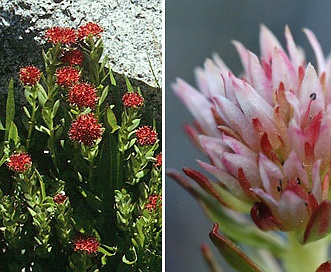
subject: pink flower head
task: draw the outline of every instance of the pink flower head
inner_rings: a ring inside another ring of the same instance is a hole
[[[10,170],[20,173],[22,173],[26,171],[31,168],[32,162],[31,158],[27,153],[23,153],[23,152],[21,153],[15,153],[10,156],[8,162],[7,160],[7,165]]]
[[[63,192],[56,194],[53,198],[54,202],[58,204],[62,204],[68,197],[66,196],[64,192]]]
[[[75,50],[69,50],[64,52],[61,58],[62,62],[71,66],[75,66],[76,65],[81,66],[84,60],[84,56],[82,50],[78,49],[73,49]]]
[[[157,161],[154,163],[154,166],[157,167],[161,167],[162,165],[162,153],[158,153],[160,154],[156,155],[156,157],[155,157]]]
[[[217,55],[206,61],[204,67],[197,69],[197,90],[179,78],[173,86],[174,91],[189,109],[196,120],[196,127],[189,127],[187,131],[198,146],[203,149],[209,158],[209,162],[198,161],[199,165],[207,172],[213,176],[232,197],[251,207],[250,214],[255,224],[263,230],[297,231],[300,242],[307,243],[321,238],[331,232],[331,203],[329,199],[329,183],[331,159],[331,58],[325,59],[318,41],[312,32],[306,29],[304,31],[317,57],[317,71],[310,63],[306,63],[304,52],[295,43],[288,27],[285,31],[287,53],[277,39],[263,24],[260,33],[261,58],[245,48],[241,43],[235,41],[234,45],[238,52],[245,72],[241,78],[236,77]],[[196,181],[225,206],[237,210],[242,210],[228,199],[224,199],[218,192],[218,185],[199,172],[191,169],[185,169],[185,173]]]
[[[24,86],[32,86],[36,85],[39,81],[41,77],[41,71],[37,68],[34,66],[28,66],[20,68],[19,77]]]
[[[140,107],[143,105],[144,99],[139,93],[133,92],[128,92],[123,95],[122,100],[125,107],[129,107],[136,108]]]
[[[162,196],[157,195],[159,194],[153,194],[155,195],[150,195],[148,198],[148,202],[149,203],[145,204],[145,209],[150,210],[148,211],[153,211],[157,209],[157,207],[161,207],[162,207],[162,202],[161,204],[162,198]],[[159,201],[160,202],[159,206],[158,205]]]
[[[96,36],[99,38],[101,37],[100,34],[101,33],[103,32],[103,28],[98,25],[98,24],[91,22],[90,22],[85,25],[78,28],[78,38],[81,40],[89,36],[89,35]]]
[[[79,81],[80,79],[80,75],[78,70],[72,67],[61,67],[56,70],[56,82],[59,86],[64,87],[69,87],[73,85]]]
[[[73,44],[77,42],[77,35],[75,30],[71,28],[65,27],[60,27],[56,26],[48,29],[45,34],[46,39],[50,42],[54,44],[60,43],[64,44],[69,45]]]
[[[71,87],[68,94],[68,99],[69,103],[73,105],[77,105],[79,108],[83,107],[87,107],[94,108],[98,100],[98,97],[95,88],[89,84],[84,82],[85,83],[78,83]]]
[[[85,144],[85,145],[90,146],[94,144],[96,140],[101,139],[103,131],[102,125],[97,122],[99,121],[95,118],[93,113],[89,113],[87,114],[83,114],[78,117],[71,125],[71,127],[69,131],[69,137],[72,141]]]
[[[138,128],[136,132],[136,135],[138,143],[142,146],[147,145],[153,145],[157,140],[157,133],[152,127],[148,126],[145,126]]]
[[[90,254],[94,253],[94,254],[98,252],[99,244],[95,237],[91,236],[86,237],[80,236],[74,240],[74,251],[85,251]]]

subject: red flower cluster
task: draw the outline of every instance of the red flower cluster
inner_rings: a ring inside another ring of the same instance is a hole
[[[25,66],[27,67],[20,68],[19,77],[24,86],[32,86],[36,85],[37,82],[39,82],[41,75],[41,71],[37,68],[34,66]]]
[[[94,87],[87,83],[78,83],[70,88],[68,96],[68,100],[71,105],[77,105],[79,108],[84,107],[94,108],[98,100],[98,96],[97,95],[96,90]]]
[[[92,236],[86,237],[81,237],[83,236],[76,238],[74,241],[74,251],[80,250],[83,251],[87,251],[89,254],[98,252],[99,243],[96,239],[96,238]]]
[[[57,26],[50,28],[46,31],[45,36],[48,41],[54,44],[60,43],[64,44],[69,45],[73,44],[77,42],[77,35],[75,30],[71,28],[65,27],[60,27]]]
[[[72,67],[61,67],[56,70],[56,82],[59,86],[64,87],[69,87],[73,85],[79,81],[80,79],[79,71]]]
[[[11,155],[7,163],[8,168],[13,171],[17,172],[22,173],[26,171],[31,167],[32,163],[31,157],[28,154],[24,153],[15,153]]]
[[[139,107],[143,105],[144,99],[139,93],[133,92],[128,92],[123,95],[122,100],[124,102],[124,106],[126,107],[130,107],[135,108]]]
[[[159,199],[160,199],[160,202],[162,201],[162,196],[157,195],[159,194],[155,194],[148,197],[148,202],[149,203],[145,204],[145,209],[150,210],[148,211],[152,211],[156,210]],[[159,206],[157,207],[162,207],[162,203],[160,203]]]
[[[68,197],[64,194],[66,193],[60,193],[56,195],[53,197],[54,202],[58,204],[62,204],[67,198]]]
[[[136,132],[136,135],[138,143],[142,146],[147,145],[153,145],[157,140],[157,132],[150,127],[151,126],[145,126],[138,128]]]
[[[78,39],[82,40],[83,39],[89,36],[89,35],[96,36],[99,38],[101,37],[100,34],[101,33],[103,32],[103,28],[101,28],[98,24],[91,22],[90,22],[85,25],[78,28]]]
[[[156,157],[155,157],[157,161],[156,161],[154,165],[155,167],[159,167],[162,166],[162,153],[158,153],[160,154],[156,155]]]
[[[101,124],[99,124],[97,119],[95,118],[93,113],[89,113],[87,114],[83,114],[81,115],[73,122],[69,131],[69,137],[72,141],[82,143],[88,146],[89,146],[93,145],[95,141],[101,138],[104,129],[102,128]]]
[[[84,60],[84,56],[82,50],[78,49],[74,49],[74,50],[65,51],[63,54],[61,59],[62,61],[63,62],[70,65],[70,66],[74,66],[76,65],[80,66],[83,62]]]

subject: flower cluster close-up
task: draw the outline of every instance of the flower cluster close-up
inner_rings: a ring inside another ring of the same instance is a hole
[[[220,252],[230,265],[239,271],[328,271],[328,252],[329,240],[328,236],[331,231],[331,207],[329,188],[331,157],[330,135],[331,129],[330,95],[331,91],[330,70],[330,58],[325,58],[320,45],[313,32],[308,29],[303,30],[317,58],[316,68],[306,60],[304,51],[296,44],[288,26],[285,27],[286,50],[266,26],[260,25],[260,56],[256,55],[238,41],[232,42],[239,55],[243,68],[243,72],[240,77],[236,77],[217,54],[205,61],[204,67],[196,69],[197,90],[180,78],[172,86],[175,93],[191,112],[195,121],[195,126],[186,125],[186,132],[197,147],[208,157],[208,161],[196,160],[203,171],[183,167],[184,174],[196,182],[200,188],[195,187],[183,176],[174,170],[169,170],[169,174],[201,203],[202,207],[214,224],[209,236]],[[237,247],[234,241],[251,249],[246,251]],[[257,257],[262,251],[272,255]],[[307,259],[301,262],[304,255]]]

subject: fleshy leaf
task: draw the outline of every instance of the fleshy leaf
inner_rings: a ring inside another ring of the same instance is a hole
[[[327,235],[331,232],[331,203],[328,201],[323,201],[314,212],[311,217],[307,225],[304,235],[302,243],[304,244],[321,239]]]
[[[239,271],[244,272],[260,272],[264,271],[248,257],[239,247],[230,240],[224,236],[218,233],[218,225],[215,223],[212,230],[209,235],[210,238],[219,251],[226,260],[231,266]]]

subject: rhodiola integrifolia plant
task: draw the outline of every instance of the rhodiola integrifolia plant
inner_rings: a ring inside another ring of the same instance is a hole
[[[161,178],[162,156],[159,150],[159,139],[154,124],[143,124],[140,112],[146,102],[139,88],[134,88],[126,78],[126,90],[121,90],[107,64],[107,57],[103,57],[102,28],[96,23],[88,23],[76,29],[61,27],[52,27],[46,31],[45,38],[50,45],[48,50],[42,52],[45,67],[39,68],[32,65],[20,68],[19,75],[27,103],[18,107],[14,97],[14,81],[10,81],[6,105],[6,115],[1,130],[0,189],[0,271],[161,271],[161,225],[162,213]]]
[[[230,265],[239,271],[331,271],[331,264],[328,253],[330,242],[331,221],[330,176],[331,167],[331,114],[330,99],[331,95],[330,56],[325,58],[315,35],[308,29],[304,31],[315,53],[317,60],[316,68],[306,61],[304,51],[296,45],[288,27],[285,27],[286,51],[268,28],[262,25],[260,33],[261,54],[260,58],[236,41],[234,43],[243,64],[244,72],[240,77],[235,76],[217,55],[206,61],[204,67],[196,70],[197,83],[199,91],[179,78],[173,86],[174,91],[190,110],[196,119],[196,126],[187,126],[187,132],[208,158],[209,162],[199,161],[197,162],[208,175],[192,169],[184,168],[185,174],[199,184],[202,191],[191,185],[185,178],[175,171],[168,172],[200,202],[214,224],[209,236]],[[207,247],[203,247],[206,258],[209,258]],[[238,242],[244,250],[236,246],[233,241]]]

